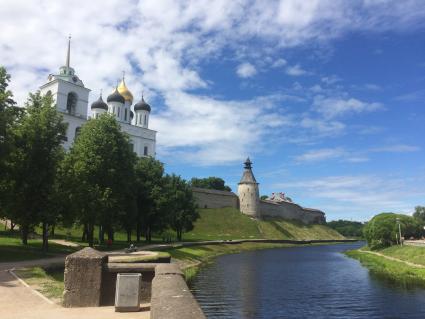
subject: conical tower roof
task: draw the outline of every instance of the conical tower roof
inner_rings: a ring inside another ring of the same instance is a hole
[[[252,163],[248,157],[247,160],[245,162],[244,171],[241,179],[239,184],[258,184],[253,174],[252,169]]]

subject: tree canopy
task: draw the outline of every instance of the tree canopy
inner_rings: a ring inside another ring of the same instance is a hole
[[[229,186],[225,185],[225,181],[221,178],[217,177],[197,178],[193,177],[190,182],[193,187],[196,187],[210,189],[216,190],[231,191],[231,189]]]
[[[400,224],[401,233],[403,238],[418,237],[421,235],[422,231],[421,227],[417,220],[410,216],[402,214],[388,213],[382,213],[373,217],[365,226],[363,232],[368,244],[372,249],[390,246],[397,243],[399,239],[399,234],[398,221]]]
[[[327,223],[327,226],[331,227],[337,231],[341,234],[347,237],[362,237],[363,235],[363,228],[365,224],[361,222],[342,220],[341,219],[336,221],[331,221]]]
[[[55,191],[56,175],[59,164],[63,156],[63,149],[61,145],[65,137],[67,125],[63,121],[63,117],[56,112],[51,96],[41,96],[38,91],[36,94],[31,94],[26,105],[24,114],[13,130],[13,147],[8,159],[8,170],[7,185],[9,198],[6,207],[8,217],[18,223],[21,227],[23,243],[27,243],[28,230],[34,225],[41,222],[43,226],[43,248],[47,251],[47,226],[55,222],[56,216],[52,205]]]
[[[133,171],[135,159],[135,155],[132,151],[128,136],[122,133],[119,125],[113,116],[105,114],[98,118],[89,120],[81,129],[80,134],[67,154],[63,163],[64,180],[69,191],[68,201],[73,203],[77,218],[80,222],[88,227],[88,236],[89,244],[93,246],[93,233],[95,225],[100,225],[103,229],[110,230],[118,219],[129,218],[134,220],[132,214],[132,199]]]

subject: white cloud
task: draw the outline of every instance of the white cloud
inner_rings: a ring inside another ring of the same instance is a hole
[[[383,105],[379,103],[374,102],[372,103],[364,102],[354,98],[350,98],[346,99],[340,98],[317,96],[314,100],[313,105],[313,109],[317,112],[323,115],[324,117],[329,119],[352,113],[358,113],[375,111],[384,109]]]
[[[277,60],[273,62],[272,66],[273,68],[277,68],[285,66],[287,63],[287,61],[285,59],[281,58],[277,59]]]
[[[295,157],[296,162],[314,162],[332,159],[339,158],[346,155],[346,153],[343,149],[339,148],[328,148],[324,149],[312,150],[300,155]]]
[[[246,62],[239,65],[236,70],[237,75],[242,78],[248,78],[254,76],[257,72],[255,66],[249,63]]]
[[[287,67],[286,72],[288,75],[295,76],[299,76],[308,74],[308,72],[301,68],[299,64],[293,66]]]
[[[153,107],[152,128],[159,130],[159,146],[163,143],[163,151],[176,150],[186,156],[193,152],[188,147],[195,148],[200,161],[207,163],[225,162],[233,159],[222,155],[232,150],[232,156],[242,158],[252,146],[248,140],[257,141],[271,130],[279,132],[280,126],[290,127],[294,125],[308,132],[313,131],[320,136],[331,135],[344,130],[344,124],[334,120],[303,117],[296,123],[287,123],[275,109],[280,102],[268,97],[269,109],[258,110],[259,97],[246,101],[220,100],[206,95],[214,95],[214,85],[204,74],[203,65],[219,60],[223,54],[245,52],[245,56],[256,56],[259,60],[267,50],[267,56],[279,56],[281,49],[306,44],[327,41],[358,30],[374,32],[393,30],[401,31],[424,26],[424,13],[422,1],[359,3],[338,0],[269,2],[265,6],[263,1],[193,1],[149,0],[143,1],[121,0],[89,0],[60,1],[46,0],[33,1],[19,0],[9,1],[3,0],[0,12],[0,59],[12,76],[11,88],[19,102],[23,102],[28,92],[36,90],[44,82],[49,72],[56,72],[64,62],[66,37],[70,32],[73,36],[71,64],[87,87],[92,89],[91,100],[97,98],[97,93],[102,87],[106,92],[114,85],[122,70],[126,70],[126,81],[137,101],[143,89]],[[287,68],[290,74],[300,75],[305,71],[298,65]],[[285,59],[277,59],[274,67],[287,67]],[[230,141],[241,140],[241,144],[232,145]],[[248,138],[247,127],[254,132]],[[245,75],[253,75],[252,67]],[[259,42],[253,47],[252,39]],[[194,93],[203,88],[202,94]],[[235,118],[234,123],[227,118]],[[286,113],[286,117],[295,115]]]
[[[417,146],[412,145],[396,144],[397,145],[392,145],[379,147],[371,149],[370,151],[375,152],[384,152],[397,153],[416,152],[421,150],[421,148]]]
[[[408,213],[413,211],[413,207],[417,204],[417,199],[425,195],[424,188],[418,188],[416,184],[424,182],[424,177],[406,178],[407,177],[400,178],[392,176],[361,175],[344,176],[330,176],[321,178],[300,180],[290,182],[275,184],[274,188],[283,190],[291,196],[292,193],[295,198],[305,198],[318,202],[321,208],[327,213],[328,219],[354,217],[355,220],[367,220],[374,215],[381,212],[401,212]]]

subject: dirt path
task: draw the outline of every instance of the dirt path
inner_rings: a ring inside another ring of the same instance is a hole
[[[425,268],[425,266],[423,265],[417,264],[407,261],[402,260],[394,257],[388,256],[377,252],[362,250],[358,250],[362,253],[366,253],[376,255],[384,258],[390,260],[400,262],[412,267],[421,268]]]

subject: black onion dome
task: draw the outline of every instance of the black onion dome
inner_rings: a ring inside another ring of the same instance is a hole
[[[144,110],[150,112],[151,112],[151,108],[149,104],[146,103],[143,97],[143,95],[141,101],[139,101],[139,102],[135,104],[134,109],[135,111]]]
[[[103,100],[101,94],[99,98],[99,99],[91,104],[91,109],[101,109],[108,110],[108,106]]]
[[[107,97],[107,102],[118,102],[124,104],[125,102],[125,98],[119,93],[117,89],[115,89],[115,91]]]

